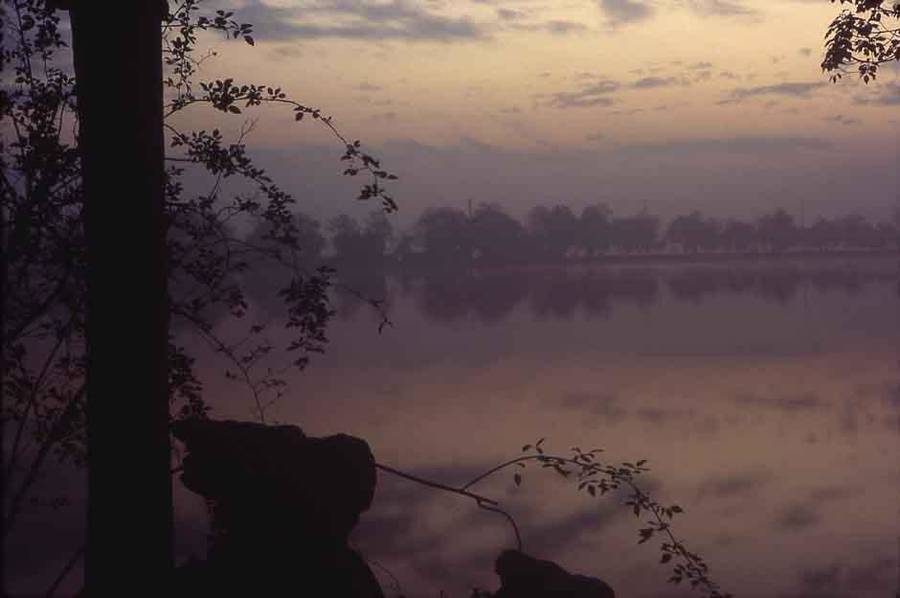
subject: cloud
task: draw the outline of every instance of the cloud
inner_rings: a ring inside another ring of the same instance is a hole
[[[398,114],[394,111],[388,111],[382,113],[374,114],[372,118],[389,121],[396,121]]]
[[[738,2],[727,0],[688,0],[688,7],[694,12],[702,16],[724,17],[741,16],[753,16],[759,13],[754,10],[749,8]]]
[[[404,0],[393,0],[387,3],[377,3],[370,0],[329,0],[313,6],[301,6],[289,8],[270,6],[256,0],[236,12],[236,18],[253,23],[260,39],[277,40],[281,41],[326,38],[347,38],[373,40],[403,39],[414,41],[430,41],[447,42],[480,39],[488,37],[486,27],[473,21],[466,16],[456,17],[445,16]]]
[[[824,87],[828,84],[824,82],[786,82],[777,84],[751,87],[747,88],[737,88],[732,90],[728,98],[717,103],[722,104],[739,102],[749,98],[761,96],[773,95],[788,96],[802,98],[806,98],[810,96],[813,91]]]
[[[861,123],[859,119],[852,117],[846,116],[842,114],[837,114],[823,119],[828,122],[833,122],[842,125],[848,126],[857,125]]]
[[[546,521],[546,515],[537,514],[536,522],[530,517],[526,519],[530,547],[538,552],[551,553],[578,543],[584,536],[596,533],[609,525],[615,520],[618,513],[616,506],[611,500],[600,507],[591,508],[569,514],[559,519]]]
[[[585,25],[575,22],[563,20],[551,20],[542,24],[541,28],[549,33],[558,34],[563,34],[582,31],[588,29]]]
[[[563,408],[598,416],[610,421],[617,421],[625,417],[626,411],[620,406],[618,398],[614,394],[582,392],[565,392],[558,404]],[[603,138],[603,134],[595,134],[587,137],[598,140]]]
[[[807,47],[803,47],[798,50],[798,53],[802,56],[806,57],[811,56],[812,52],[812,49]]]
[[[821,519],[819,513],[809,506],[798,504],[789,507],[783,510],[775,520],[774,527],[780,531],[791,532],[808,528],[813,526],[819,523]]]
[[[730,473],[723,476],[714,476],[706,479],[699,485],[698,494],[698,499],[708,496],[716,498],[729,498],[754,493],[772,478],[771,474],[761,472]]]
[[[650,89],[680,85],[684,85],[688,83],[682,79],[675,77],[664,77],[650,76],[639,79],[630,86],[635,89]]]
[[[598,4],[604,14],[607,18],[611,25],[615,26],[643,21],[653,16],[654,11],[650,4],[633,0],[598,0]]]
[[[635,415],[640,419],[646,422],[659,425],[663,425],[673,421],[687,419],[691,419],[695,417],[695,413],[693,409],[676,409],[652,407],[640,408]]]
[[[891,82],[883,85],[883,87],[878,87],[874,94],[867,96],[858,96],[854,98],[854,103],[885,106],[895,106],[900,105],[900,82]],[[877,83],[874,85],[882,85],[881,83]]]
[[[827,502],[838,501],[855,497],[859,497],[861,490],[848,485],[842,486],[841,485],[823,487],[815,490],[810,493],[810,502],[816,505],[820,505]]]
[[[675,140],[652,144],[634,144],[622,146],[622,149],[628,152],[637,152],[645,154],[663,154],[682,155],[702,153],[767,154],[777,151],[789,151],[801,149],[818,150],[830,148],[830,143],[822,139],[806,137],[774,137],[758,136],[756,137],[706,138]]]
[[[497,8],[496,11],[498,17],[502,20],[516,20],[524,17],[524,13],[520,11],[515,10],[506,8]]]
[[[581,23],[564,20],[549,20],[541,23],[525,24],[516,23],[509,28],[521,31],[540,32],[549,33],[555,35],[562,35],[581,32],[588,30],[588,27]]]
[[[807,393],[795,396],[773,397],[762,397],[750,394],[741,394],[735,397],[735,402],[744,405],[748,405],[768,407],[784,411],[793,411],[817,409],[831,405],[812,393]]]
[[[618,82],[606,79],[588,84],[576,91],[566,92],[559,92],[552,94],[548,104],[559,109],[599,106],[608,106],[613,104],[615,100],[608,96],[618,90],[621,86]]]
[[[869,589],[874,596],[883,593],[882,588],[892,587],[896,560],[888,553],[870,555],[868,561],[848,564],[846,560],[801,570],[798,590],[790,595],[810,598],[826,596],[837,598],[849,598],[868,594]]]

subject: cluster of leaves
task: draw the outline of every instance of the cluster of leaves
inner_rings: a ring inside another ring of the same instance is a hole
[[[322,123],[345,146],[341,160],[349,162],[343,174],[351,177],[365,172],[371,179],[362,185],[358,200],[379,200],[386,211],[395,211],[398,206],[383,182],[398,178],[383,168],[377,158],[363,150],[360,140],[349,140],[336,127],[331,116],[326,115],[318,108],[308,106],[289,97],[281,88],[263,83],[237,83],[232,79],[194,82],[200,63],[216,54],[212,52],[197,56],[197,34],[204,31],[217,31],[232,39],[242,38],[247,44],[254,45],[252,25],[235,21],[233,11],[218,10],[213,17],[198,15],[201,0],[182,0],[163,26],[164,62],[169,69],[165,84],[173,96],[166,108],[167,117],[195,103],[207,104],[217,110],[232,114],[242,114],[242,109],[267,104],[279,104],[291,109],[296,122],[307,116]]]
[[[61,141],[68,134],[66,114],[74,113],[74,78],[55,63],[56,51],[64,45],[56,13],[37,0],[5,3],[0,16],[0,68],[3,84],[0,88],[0,186],[4,267],[3,294],[3,390],[0,422],[11,443],[4,446],[4,480],[17,473],[20,484],[8,487],[3,515],[7,530],[30,499],[28,489],[39,477],[44,463],[52,456],[83,463],[84,334],[85,262],[81,209],[80,164],[77,149]]]
[[[824,71],[830,73],[833,82],[841,78],[843,68],[850,65],[856,65],[859,76],[865,83],[876,78],[879,65],[900,61],[900,0],[830,0],[850,8],[842,8],[841,12],[831,23],[826,33],[825,54],[821,66]]]
[[[616,464],[605,463],[599,459],[602,448],[584,451],[577,447],[572,447],[570,456],[563,456],[546,453],[543,447],[544,438],[533,444],[527,444],[522,447],[524,455],[501,464],[471,482],[467,487],[503,468],[514,466],[518,468],[513,475],[513,482],[518,486],[523,482],[522,473],[529,463],[537,463],[542,468],[551,469],[563,477],[577,482],[577,489],[588,494],[592,497],[603,496],[613,491],[624,490],[627,498],[624,504],[631,509],[636,517],[646,517],[645,526],[639,529],[639,543],[645,543],[658,536],[662,538],[660,564],[669,564],[673,569],[668,581],[674,584],[685,582],[708,598],[730,598],[709,575],[709,567],[701,556],[689,549],[672,531],[672,520],[684,511],[678,504],[665,505],[656,501],[637,484],[637,477],[649,471],[646,460]]]
[[[172,122],[190,106],[205,106],[237,116],[245,109],[267,103],[287,105],[298,115],[309,115],[335,134],[356,171],[372,175],[360,194],[362,199],[378,198],[389,212],[397,207],[380,181],[394,178],[355,142],[348,141],[322,113],[292,100],[278,87],[239,84],[232,81],[198,81],[200,63],[214,53],[198,57],[198,34],[206,30],[254,45],[251,25],[237,22],[229,11],[200,15],[199,0],[181,0],[162,24],[166,127],[168,142],[165,195],[171,324],[169,344],[169,383],[174,417],[204,417],[209,409],[194,368],[198,357],[185,346],[183,332],[199,332],[228,363],[227,376],[245,382],[254,398],[258,419],[265,419],[265,407],[284,393],[283,368],[306,366],[311,355],[324,350],[326,326],[333,314],[328,297],[333,273],[329,268],[308,269],[300,258],[302,233],[292,208],[296,201],[248,156],[245,139],[252,127],[245,126],[236,141],[228,142],[219,130],[181,130]],[[34,492],[34,485],[51,456],[83,464],[85,441],[85,247],[75,79],[61,14],[44,0],[11,0],[0,8],[0,176],[4,265],[3,322],[3,392],[0,424],[11,440],[10,450],[4,452],[4,472],[15,484],[4,507],[4,527],[8,532]],[[279,266],[286,274],[284,286],[276,292],[285,304],[280,324],[290,333],[282,348],[266,340],[267,325],[250,320],[240,274],[261,261]],[[247,332],[237,343],[217,336],[217,320],[229,316]],[[203,172],[210,186],[201,192],[188,190],[184,175],[191,170]],[[249,242],[234,231],[237,219],[266,232]],[[283,350],[288,362],[281,368],[261,367],[277,348]],[[226,186],[233,179],[251,192],[229,193]]]

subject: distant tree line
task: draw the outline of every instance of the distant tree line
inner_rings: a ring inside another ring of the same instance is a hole
[[[297,214],[297,229],[307,265],[331,262],[341,270],[383,264],[387,262],[437,264],[508,264],[563,261],[573,259],[592,259],[608,255],[748,253],[782,253],[800,250],[823,252],[846,250],[885,250],[897,248],[900,235],[900,209],[891,221],[875,223],[856,213],[832,219],[819,218],[807,225],[799,224],[792,215],[781,208],[751,221],[708,217],[697,211],[675,217],[664,227],[660,218],[645,211],[625,216],[617,216],[604,204],[587,206],[577,215],[566,205],[538,206],[528,212],[523,222],[512,217],[497,204],[482,204],[470,212],[448,207],[427,209],[409,231],[398,235],[382,212],[374,212],[361,222],[345,213],[333,218],[325,226],[307,215]],[[257,230],[249,236],[251,241],[265,238],[264,230]]]

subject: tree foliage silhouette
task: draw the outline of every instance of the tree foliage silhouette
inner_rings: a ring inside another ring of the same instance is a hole
[[[293,100],[280,88],[259,83],[240,84],[231,79],[206,81],[200,79],[197,33],[208,30],[253,45],[252,26],[237,22],[227,10],[204,15],[198,0],[183,0],[162,22],[167,157],[164,200],[171,323],[167,352],[169,399],[173,418],[204,417],[210,408],[195,370],[196,356],[185,346],[182,333],[190,330],[208,340],[212,349],[228,362],[226,376],[244,381],[252,392],[259,418],[264,419],[266,405],[278,397],[284,385],[273,369],[257,373],[258,362],[279,348],[291,366],[301,368],[327,344],[325,329],[333,313],[328,301],[333,271],[307,259],[306,253],[318,251],[307,222],[294,216],[295,199],[247,155],[246,127],[238,139],[229,142],[220,130],[185,130],[172,123],[174,115],[206,106],[226,115],[239,115],[264,103],[285,108],[292,121],[312,120],[328,129],[343,149],[344,175],[367,175],[357,199],[378,201],[386,212],[397,208],[385,184],[394,178],[358,141],[345,138],[332,119],[318,109]],[[0,149],[0,173],[4,262],[3,381],[2,424],[10,440],[4,451],[4,535],[14,531],[24,507],[35,500],[55,501],[56,497],[36,496],[37,483],[52,459],[81,466],[85,463],[86,289],[87,256],[84,229],[84,191],[78,147],[77,89],[61,14],[42,0],[17,0],[3,5],[0,62],[6,83],[0,90],[0,114],[4,123]],[[266,340],[266,323],[249,320],[247,295],[240,275],[261,262],[277,265],[287,274],[277,293],[289,339],[280,348]],[[247,331],[242,341],[233,344],[217,336],[215,323],[224,316]],[[194,192],[184,180],[189,171],[206,173],[207,189]],[[249,239],[237,234],[233,222],[246,221],[259,233]],[[251,193],[229,193],[227,183],[239,179]]]
[[[875,79],[880,65],[900,61],[900,3],[895,0],[830,0],[838,3],[842,8],[840,13],[829,25],[826,35],[825,52],[821,66],[824,72],[830,73],[832,81],[840,79],[846,67],[855,66],[859,76],[865,83]]]

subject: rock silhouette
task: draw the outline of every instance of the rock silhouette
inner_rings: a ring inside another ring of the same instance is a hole
[[[611,587],[599,579],[567,572],[560,566],[550,561],[537,559],[516,550],[506,550],[498,557],[495,564],[495,570],[501,581],[501,587],[492,598],[615,598],[615,594]]]
[[[349,534],[357,523],[360,513],[371,505],[376,482],[375,462],[367,443],[355,437],[339,435],[322,438],[307,437],[297,426],[275,426],[233,421],[190,420],[176,423],[172,432],[187,448],[181,479],[188,488],[209,500],[212,514],[212,531],[207,561],[194,560],[178,568],[174,582],[176,595],[333,596],[337,598],[383,598],[383,593],[369,567],[347,544]]]

